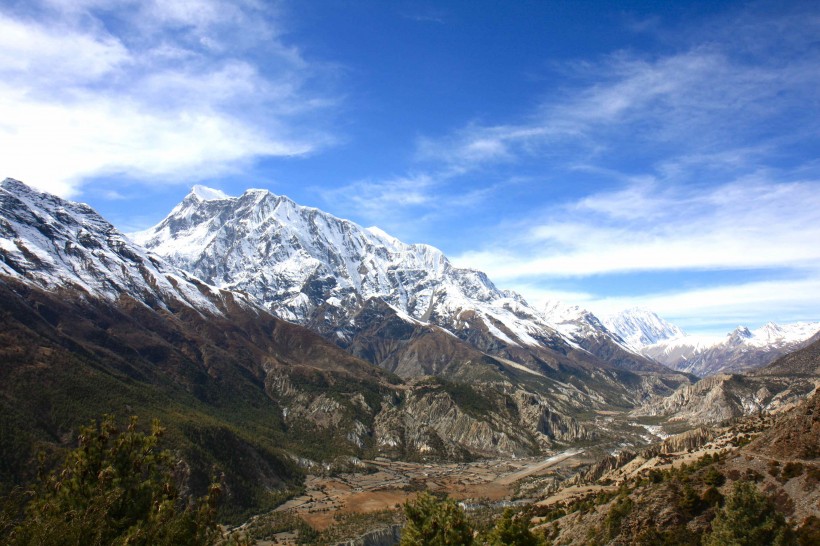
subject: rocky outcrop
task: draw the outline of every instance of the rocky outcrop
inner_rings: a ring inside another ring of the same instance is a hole
[[[716,434],[713,429],[702,426],[679,434],[673,435],[667,438],[657,446],[649,448],[641,454],[648,457],[660,454],[674,453],[697,449],[704,445],[713,439]]]
[[[751,450],[764,453],[781,458],[816,459],[820,458],[820,390],[816,390],[806,402],[779,416],[769,433],[753,441],[749,448]]]
[[[692,385],[684,385],[669,396],[652,398],[632,413],[637,415],[660,416],[669,416],[671,421],[684,421],[693,425],[708,424],[716,424],[761,412],[772,412],[802,399],[814,389],[815,381],[812,377],[766,376],[757,376],[721,374],[707,377]]]
[[[532,454],[537,448],[531,436],[517,427],[513,426],[499,414],[498,409],[490,406],[469,413],[457,404],[451,395],[443,390],[431,390],[421,387],[408,393],[399,405],[388,408],[377,416],[374,428],[374,436],[377,449],[390,453],[391,451],[433,456],[459,458],[469,453],[487,456],[523,456]]]
[[[551,441],[568,442],[590,439],[594,436],[588,429],[571,417],[564,415],[553,410],[542,396],[521,390],[517,390],[512,397],[516,405],[521,423],[528,428],[531,432],[545,436]]]

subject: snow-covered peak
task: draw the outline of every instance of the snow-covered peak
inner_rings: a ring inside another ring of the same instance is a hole
[[[231,198],[227,194],[220,190],[211,188],[201,185],[194,185],[191,192],[192,195],[203,201],[208,201],[224,199],[228,199]]]
[[[763,326],[752,331],[749,339],[749,343],[759,346],[782,346],[794,343],[799,343],[807,340],[820,331],[820,322],[800,322],[782,325],[779,325],[773,322],[769,322]]]
[[[603,322],[609,330],[614,332],[627,342],[631,346],[637,349],[668,339],[674,339],[686,335],[680,328],[666,321],[650,310],[636,307],[605,318]]]
[[[214,302],[219,300],[220,291],[202,283],[131,242],[108,222],[87,205],[64,200],[54,195],[39,192],[16,180],[6,179],[0,185],[0,273],[47,290],[76,289],[94,297],[115,301],[126,295],[151,307],[177,306],[181,303],[202,311],[219,312]]]
[[[371,226],[366,228],[366,231],[370,233],[378,238],[383,240],[389,242],[394,245],[400,245],[401,241],[376,226]]]
[[[483,272],[454,267],[440,249],[424,244],[406,244],[377,228],[365,228],[317,209],[299,205],[288,198],[275,195],[266,190],[248,190],[240,196],[207,201],[186,198],[157,226],[132,236],[137,242],[165,257],[174,264],[217,286],[244,291],[282,318],[305,324],[314,323],[318,312],[324,325],[342,327],[369,298],[379,298],[399,312],[418,321],[435,324],[450,331],[477,328],[491,331],[496,338],[518,345],[538,345],[540,340],[553,340],[561,336],[544,321],[541,313],[529,307],[521,296],[497,289]]]
[[[544,307],[543,316],[549,325],[564,335],[572,339],[577,343],[582,344],[592,339],[605,337],[610,339],[615,343],[632,352],[637,352],[634,348],[626,344],[622,338],[603,324],[600,319],[591,312],[577,305],[567,304],[559,300],[548,300]]]
[[[699,336],[687,335],[677,338],[662,340],[655,344],[643,347],[641,352],[669,367],[703,376],[721,372],[734,372],[762,366],[770,362],[776,357],[799,348],[820,330],[820,322],[804,322],[782,325],[770,322],[754,331],[742,325],[723,336]]]
[[[551,323],[558,324],[580,320],[590,313],[577,305],[567,304],[559,300],[548,300],[545,305],[544,310],[545,318]]]
[[[746,340],[752,338],[753,336],[752,332],[745,326],[739,326],[728,335],[730,343],[742,343]]]

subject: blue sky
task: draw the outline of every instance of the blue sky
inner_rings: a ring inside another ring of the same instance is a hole
[[[458,264],[485,270],[499,287],[516,289],[538,307],[552,297],[604,314],[633,306],[647,307],[692,332],[725,332],[737,326],[820,319],[820,6],[815,2],[668,2],[546,1],[540,2],[294,1],[7,0],[0,5],[0,174],[93,206],[125,232],[156,224],[198,182],[238,196],[245,189],[262,187],[367,226],[376,225],[403,240],[437,245]]]

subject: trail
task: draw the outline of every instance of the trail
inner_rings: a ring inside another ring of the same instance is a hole
[[[501,485],[510,485],[523,478],[536,474],[553,466],[569,458],[584,452],[580,449],[575,450],[568,450],[551,457],[543,461],[535,463],[516,472],[499,477],[495,482]]]

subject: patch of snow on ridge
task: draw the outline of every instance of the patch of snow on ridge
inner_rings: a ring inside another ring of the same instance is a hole
[[[82,290],[91,295],[113,301],[126,294],[145,305],[156,305],[165,309],[169,301],[180,302],[198,311],[221,314],[215,303],[221,301],[222,295],[218,289],[204,284],[131,242],[90,207],[31,189],[21,182],[7,178],[0,185],[0,216],[4,221],[0,245],[0,272],[48,290],[69,286]]]
[[[227,194],[220,190],[211,188],[201,185],[194,185],[192,189],[192,194],[204,201],[218,200],[223,199],[227,199],[231,198]]]
[[[536,376],[545,377],[542,373],[531,369],[523,365],[513,361],[499,357],[495,357],[496,359],[509,366],[518,370],[523,371]]]

